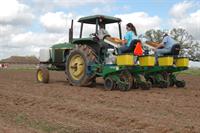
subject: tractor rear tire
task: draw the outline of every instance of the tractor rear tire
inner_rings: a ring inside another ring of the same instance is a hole
[[[96,79],[95,78],[96,74],[91,72],[88,73],[89,65],[92,64],[96,63],[97,59],[97,57],[93,49],[90,47],[86,45],[78,45],[77,47],[70,51],[69,55],[67,56],[66,65],[66,76],[70,84],[71,84],[74,86],[89,86],[94,82],[90,82]]]
[[[37,69],[36,76],[37,82],[42,83],[48,83],[49,81],[49,72],[47,68],[43,66],[41,66]]]

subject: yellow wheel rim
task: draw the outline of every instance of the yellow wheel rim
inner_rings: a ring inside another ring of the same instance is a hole
[[[39,70],[37,76],[38,77],[38,81],[42,82],[43,78],[43,74],[41,70]]]
[[[71,59],[69,63],[69,72],[71,76],[74,80],[80,80],[83,76],[85,73],[85,64],[84,60],[80,54],[75,54],[77,55],[74,55]]]

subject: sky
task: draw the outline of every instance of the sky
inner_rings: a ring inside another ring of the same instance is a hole
[[[41,49],[51,47],[53,44],[68,41],[68,30],[72,19],[75,21],[74,26],[74,37],[78,37],[80,29],[80,25],[77,21],[80,17],[98,14],[100,14],[118,17],[122,19],[122,24],[123,36],[125,32],[125,25],[130,22],[134,24],[139,34],[143,34],[150,29],[159,29],[166,30],[174,28],[185,28],[196,40],[200,40],[200,0],[75,0],[5,0],[1,0],[0,3],[0,59],[6,58],[14,55],[21,56],[30,56],[34,55],[38,57],[39,51]],[[84,36],[86,37],[95,31],[94,27],[87,25],[84,29]],[[107,26],[109,33],[113,36],[117,36],[116,25]]]

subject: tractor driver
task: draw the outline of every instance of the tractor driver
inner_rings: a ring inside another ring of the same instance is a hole
[[[97,35],[100,40],[102,40],[106,38],[106,37],[110,37],[109,33],[108,32],[105,28],[105,24],[103,22],[102,24],[102,19],[98,20],[100,21],[99,24],[99,29]]]

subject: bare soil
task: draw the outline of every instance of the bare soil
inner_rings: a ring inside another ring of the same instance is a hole
[[[92,88],[84,87],[78,87],[70,86],[68,82],[65,79],[64,72],[51,72],[50,75],[51,76],[49,84],[41,84],[36,82],[35,77],[35,71],[31,70],[5,70],[0,72],[0,133],[73,133],[71,132],[80,133],[180,133],[200,132],[200,77],[196,76],[179,75],[179,78],[186,80],[187,84],[186,88],[179,89],[175,87],[166,89],[154,88],[146,91],[138,89],[126,92],[122,92],[117,90],[113,91],[105,91],[103,85],[103,79],[97,79],[97,86]]]

